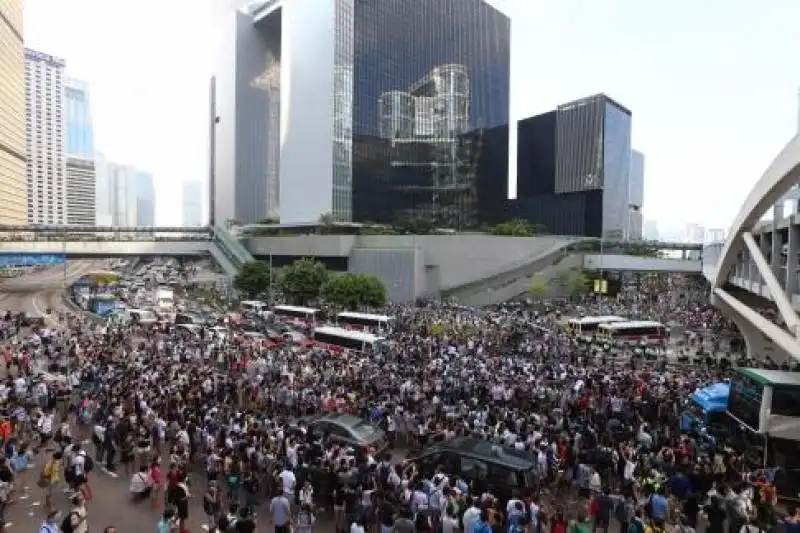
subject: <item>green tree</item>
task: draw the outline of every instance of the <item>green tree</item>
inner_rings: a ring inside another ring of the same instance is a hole
[[[329,279],[329,274],[323,263],[311,258],[300,258],[281,270],[280,284],[281,288],[285,295],[295,302],[305,304],[309,301],[320,296],[321,289]]]
[[[529,288],[529,292],[534,296],[538,298],[542,297],[547,293],[548,285],[547,280],[541,277],[537,276],[531,280]]]
[[[425,217],[403,217],[392,223],[392,229],[397,233],[415,235],[425,235],[431,233],[435,226],[434,222],[430,219]]]
[[[235,288],[249,298],[253,298],[268,291],[273,280],[273,272],[269,265],[263,262],[254,261],[244,264],[234,279],[233,284]]]
[[[489,228],[489,233],[498,236],[507,236],[530,237],[536,235],[536,228],[526,220],[522,219],[516,219],[498,224]]]
[[[587,293],[590,288],[590,279],[584,272],[580,271],[573,272],[568,281],[567,286],[571,294],[578,295]]]
[[[372,275],[348,273],[344,273],[330,278],[322,288],[321,296],[329,303],[337,307],[350,310],[366,307],[380,307],[386,304],[388,299],[384,283],[377,277]]]

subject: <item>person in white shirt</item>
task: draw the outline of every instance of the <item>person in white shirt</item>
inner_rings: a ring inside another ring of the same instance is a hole
[[[54,417],[52,413],[45,412],[38,421],[37,427],[40,439],[38,446],[34,450],[36,454],[40,449],[45,448],[52,437],[53,433]]]
[[[294,501],[294,492],[296,484],[296,476],[287,465],[282,472],[278,476],[282,484],[284,494],[290,503]]]
[[[481,512],[479,507],[477,498],[473,498],[471,506],[466,510],[462,519],[463,531],[465,533],[472,533],[474,529],[475,523],[479,520]]]

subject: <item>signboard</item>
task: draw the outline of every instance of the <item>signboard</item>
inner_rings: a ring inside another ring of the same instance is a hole
[[[65,254],[54,254],[42,253],[38,254],[22,253],[0,253],[0,267],[44,266],[64,265],[66,258]]]
[[[595,293],[607,294],[608,290],[608,281],[604,279],[603,280],[595,279],[593,285],[593,289]]]

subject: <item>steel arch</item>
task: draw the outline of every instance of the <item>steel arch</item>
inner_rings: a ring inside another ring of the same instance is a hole
[[[749,231],[758,221],[762,215],[780,199],[792,185],[800,182],[800,135],[796,135],[779,153],[756,184],[744,202],[730,229],[722,250],[713,279],[713,287],[717,288],[725,284],[740,252],[743,248],[744,244],[741,238],[743,232]]]
[[[749,352],[755,352],[755,346],[762,345],[763,340],[770,339],[775,347],[791,358],[800,361],[800,344],[797,339],[800,334],[800,319],[792,307],[791,300],[755,240],[752,230],[763,214],[780,200],[791,186],[800,182],[800,135],[796,135],[787,143],[752,189],[734,220],[720,254],[712,279],[712,302],[719,307],[728,311],[745,337]],[[769,291],[786,325],[788,331],[771,322],[723,289],[742,250],[747,250],[749,257]],[[750,353],[749,355],[757,357],[765,354]]]

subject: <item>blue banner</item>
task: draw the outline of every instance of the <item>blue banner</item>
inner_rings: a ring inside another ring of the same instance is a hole
[[[65,254],[35,253],[0,253],[0,267],[33,266],[48,266],[61,265],[65,263]]]

